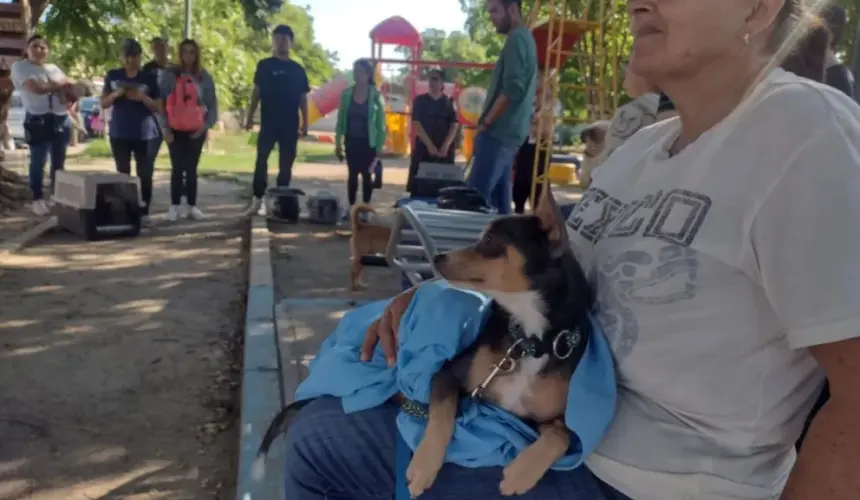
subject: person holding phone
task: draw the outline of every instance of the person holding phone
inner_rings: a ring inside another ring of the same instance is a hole
[[[361,175],[362,201],[368,204],[371,200],[373,188],[372,171],[378,160],[384,146],[386,136],[385,119],[385,103],[375,84],[373,65],[367,59],[359,59],[354,63],[353,70],[354,84],[343,91],[341,96],[337,119],[335,143],[337,157],[342,160],[346,159],[348,170],[347,192],[350,207],[356,203],[358,188],[358,179]]]
[[[142,47],[136,40],[126,39],[121,46],[121,57],[123,66],[109,71],[104,79],[104,88],[101,100],[101,108],[106,109],[113,108],[111,113],[110,140],[111,147],[118,172],[127,174],[131,174],[131,158],[134,157],[137,177],[140,178],[143,215],[148,217],[152,196],[152,182],[155,158],[151,153],[150,142],[159,137],[160,133],[155,116],[161,109],[160,93],[156,73],[143,71],[141,63]]]

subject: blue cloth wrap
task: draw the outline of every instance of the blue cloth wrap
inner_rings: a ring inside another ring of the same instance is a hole
[[[310,365],[310,375],[296,390],[296,401],[327,395],[341,398],[345,412],[352,413],[381,405],[399,392],[415,402],[429,403],[431,380],[447,360],[452,359],[476,340],[491,310],[491,299],[481,294],[452,287],[443,281],[432,281],[420,286],[400,323],[398,359],[396,366],[389,369],[380,346],[376,348],[371,362],[360,362],[359,351],[366,330],[382,313],[389,301],[373,302],[348,313],[340,322],[333,334],[324,342],[319,353]],[[616,401],[616,382],[611,348],[594,322],[594,333],[570,383],[565,423],[575,435],[568,453],[554,464],[553,469],[564,470],[574,469],[595,449],[614,417]],[[486,402],[463,397],[446,461],[465,467],[505,466],[537,438],[537,433],[511,413]],[[398,430],[409,447],[414,451],[423,437],[426,421],[401,413],[397,417]]]

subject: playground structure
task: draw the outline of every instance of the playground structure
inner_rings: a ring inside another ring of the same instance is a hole
[[[611,118],[619,98],[617,69],[620,55],[624,50],[624,19],[619,14],[620,0],[538,0],[531,6],[529,22],[536,41],[542,81],[539,102],[557,102],[562,92],[583,92],[586,102],[585,121]],[[428,82],[419,78],[423,67],[492,69],[494,64],[459,61],[436,61],[422,59],[423,40],[420,33],[405,18],[394,16],[381,22],[370,31],[370,58],[376,64],[379,86],[386,98],[386,122],[388,130],[386,149],[389,153],[404,156],[409,154],[414,137],[411,124],[411,103],[415,97],[427,91]],[[448,82],[444,90],[457,104],[459,122],[464,126],[462,151],[470,159],[478,119],[485,95],[484,90],[476,87],[462,88],[459,82]],[[347,77],[340,75],[312,93],[309,100],[310,124],[337,108],[340,93],[351,83]],[[567,182],[573,177],[570,166],[551,165],[553,134],[536,138],[537,148],[549,162],[542,171],[547,173],[535,178],[535,190],[538,182]],[[403,80],[404,102],[400,110],[392,106],[390,84],[382,83],[381,68],[383,64],[406,65],[408,69]],[[381,51],[385,45],[406,48],[407,59],[385,59]],[[538,118],[541,132],[546,128],[546,119],[554,126],[558,118],[550,105]],[[560,83],[561,70],[571,65],[578,69],[578,81]]]

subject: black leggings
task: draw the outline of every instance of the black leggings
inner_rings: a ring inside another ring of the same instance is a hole
[[[350,139],[348,136],[345,141],[346,145],[345,151],[348,170],[348,179],[347,183],[348,199],[350,205],[354,205],[356,201],[358,188],[358,177],[361,176],[362,196],[363,203],[370,203],[373,189],[372,180],[371,164],[377,156],[375,149],[370,146],[367,138],[362,138]]]
[[[172,205],[179,205],[184,194],[188,206],[196,206],[198,177],[198,167],[204,143],[206,139],[205,133],[199,137],[193,138],[190,132],[175,131],[173,142],[168,145],[171,162],[171,170],[170,193]]]
[[[144,215],[148,215],[152,198],[154,165],[155,159],[152,150],[152,141],[142,140],[132,140],[111,138],[110,143],[116,166],[117,171],[124,174],[131,175],[131,158],[134,157],[136,174],[140,180],[142,201],[144,205],[142,211]]]
[[[533,178],[534,166],[534,161],[536,150],[536,145],[526,142],[521,147],[517,155],[515,162],[515,169],[513,182],[512,195],[516,213],[524,213],[526,201],[530,199]],[[546,152],[541,152],[539,162],[539,175],[543,175]],[[536,191],[536,200],[540,199],[542,186],[538,185]],[[533,200],[531,204],[533,211],[537,202]]]

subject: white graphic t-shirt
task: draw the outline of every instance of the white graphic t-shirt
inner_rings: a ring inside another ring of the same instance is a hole
[[[586,463],[597,476],[636,500],[680,500],[777,499],[795,460],[794,444],[823,384],[823,372],[805,348],[860,336],[860,230],[860,107],[841,92],[775,69],[749,102],[674,157],[666,153],[681,131],[676,117],[639,131],[608,158],[568,221],[570,238],[598,294],[598,316],[616,356],[619,381],[619,401],[616,419],[598,450]]]
[[[39,94],[27,90],[24,85],[27,80],[35,80],[41,83],[60,83],[66,81],[66,76],[56,65],[48,63],[38,65],[24,59],[14,63],[11,68],[11,79],[16,89],[20,94],[23,106],[27,113],[38,115],[51,113],[61,115],[68,113],[62,97],[59,93]]]

